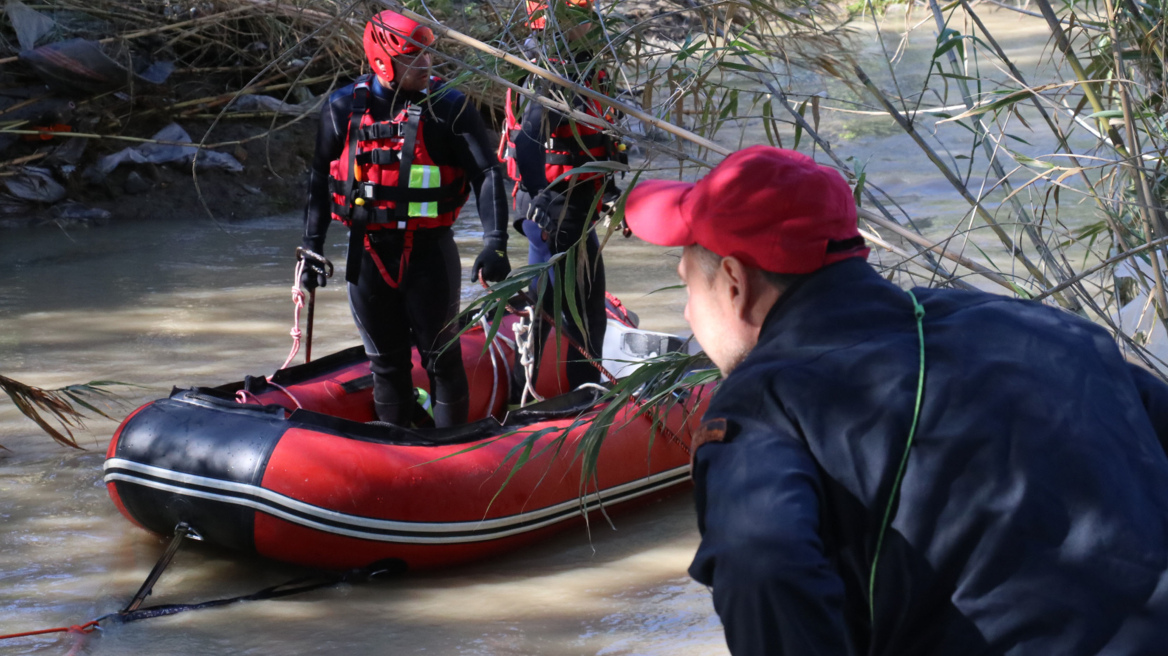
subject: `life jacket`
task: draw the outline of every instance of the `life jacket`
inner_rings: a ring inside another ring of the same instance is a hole
[[[351,235],[346,280],[355,283],[360,268],[358,254],[363,250],[369,253],[386,283],[396,289],[407,269],[415,230],[451,226],[470,194],[465,172],[459,167],[436,164],[426,149],[424,136],[425,110],[422,104],[407,104],[389,121],[374,121],[368,102],[373,77],[366,75],[354,82],[352,106],[344,148],[339,158],[330,163],[329,185],[332,196],[332,218],[349,227]],[[404,246],[395,279],[373,248],[366,231],[404,230]],[[440,81],[433,77],[430,92],[435,91]]]
[[[545,176],[549,184],[573,168],[595,161],[623,160],[624,154],[619,142],[601,130],[588,124],[566,121],[553,130],[543,145],[545,152]],[[508,176],[517,182],[521,182],[521,176],[515,160],[515,142],[523,129],[514,107],[512,89],[507,89],[505,97],[505,122],[497,155],[500,161],[505,164]],[[585,102],[579,109],[587,114],[604,120],[609,123],[615,122],[615,112],[592,98],[580,97]],[[586,88],[607,87],[607,73],[601,70],[582,83]],[[564,178],[577,181],[594,180],[600,185],[606,174],[599,172],[588,172]]]

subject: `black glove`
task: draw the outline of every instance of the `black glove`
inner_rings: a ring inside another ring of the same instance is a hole
[[[606,182],[602,197],[602,205],[611,205],[616,203],[619,199],[623,192],[616,184],[612,177],[609,177]]]
[[[567,215],[568,207],[566,195],[546,187],[532,198],[528,208],[526,218],[535,223],[544,231],[550,233],[557,231]]]
[[[479,281],[480,275],[485,282],[497,282],[505,279],[511,271],[511,266],[506,251],[507,235],[505,231],[490,231],[484,237],[484,247],[472,266],[471,276],[473,281]]]
[[[562,252],[579,240],[590,224],[600,217],[594,205],[596,201],[594,189],[588,188],[578,188],[569,194],[557,192],[548,187],[538,193],[532,200],[526,218],[536,223],[547,236],[547,241],[553,253]]]
[[[304,267],[301,274],[300,285],[307,292],[311,292],[317,288],[326,286],[328,277],[332,275],[332,265],[321,253],[324,248],[320,245],[306,243],[298,252],[298,257],[304,259]]]

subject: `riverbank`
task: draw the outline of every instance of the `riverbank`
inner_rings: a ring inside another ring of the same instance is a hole
[[[192,175],[190,163],[184,160],[172,163],[133,163],[120,166],[99,182],[91,183],[79,177],[70,177],[63,183],[64,197],[58,202],[9,203],[13,212],[0,217],[0,229],[45,226],[68,228],[101,226],[115,219],[121,221],[188,220],[203,219],[228,222],[292,212],[303,207],[308,165],[312,157],[317,123],[316,119],[308,119],[271,133],[267,125],[256,122],[235,122],[215,128],[216,141],[240,142],[215,149],[240,163],[237,171],[218,169],[200,171]],[[207,123],[185,126],[196,143],[204,135]],[[132,145],[125,142],[104,142],[93,148],[100,153],[112,145]],[[87,165],[91,166],[101,155],[96,153]]]

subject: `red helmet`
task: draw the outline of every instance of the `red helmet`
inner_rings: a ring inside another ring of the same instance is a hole
[[[526,0],[526,6],[528,17],[526,24],[530,29],[544,29],[546,25],[546,11],[549,3],[545,0]],[[593,0],[562,0],[563,5],[587,9],[593,8]]]
[[[376,74],[378,70],[375,59],[385,60],[403,54],[413,54],[422,49],[409,39],[426,46],[430,45],[436,40],[430,28],[393,11],[385,10],[372,17],[365,28],[363,40],[364,51],[372,69]],[[393,82],[393,66],[388,66],[387,82]]]

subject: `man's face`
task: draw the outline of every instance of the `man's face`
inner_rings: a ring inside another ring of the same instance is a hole
[[[685,247],[678,268],[678,274],[687,290],[687,300],[684,315],[696,338],[715,365],[726,375],[743,359],[753,345],[744,344],[739,335],[737,320],[727,287],[724,273],[719,269],[712,277],[702,265],[701,256],[693,247]]]
[[[396,56],[391,59],[391,64],[393,68],[393,81],[400,90],[417,92],[426,90],[429,86],[431,59],[429,52],[425,51],[419,51],[412,54],[404,54]],[[383,77],[387,76],[388,71],[383,60],[378,59],[377,64]]]

